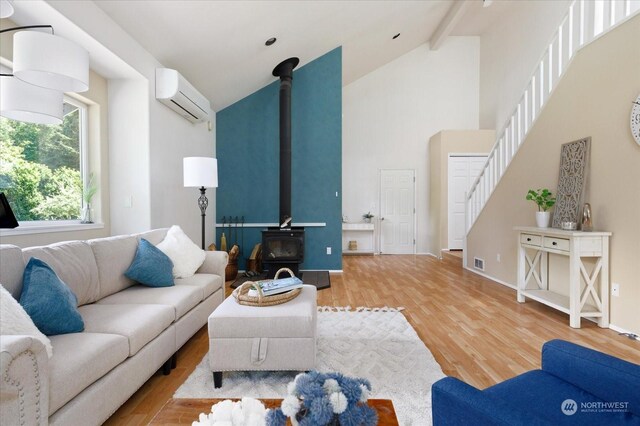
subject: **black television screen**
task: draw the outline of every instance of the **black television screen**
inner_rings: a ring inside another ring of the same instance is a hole
[[[0,228],[15,228],[19,226],[14,214],[4,193],[0,193]]]

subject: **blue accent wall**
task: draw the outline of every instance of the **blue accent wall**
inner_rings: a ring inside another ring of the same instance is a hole
[[[342,183],[341,179],[342,159],[342,62],[341,47],[293,71],[292,102],[292,215],[295,223],[325,222],[327,227],[306,227],[305,259],[302,269],[321,270],[342,270],[341,247]],[[217,190],[217,222],[221,224],[223,216],[244,217],[246,223],[277,223],[279,218],[279,90],[280,84],[278,80],[217,113],[216,118],[216,136],[219,182]],[[217,231],[218,244],[223,231],[229,243],[239,242],[243,255],[239,267],[244,270],[244,258],[249,256],[254,245],[261,241],[261,228],[227,229]],[[326,247],[332,247],[332,255],[326,255]]]

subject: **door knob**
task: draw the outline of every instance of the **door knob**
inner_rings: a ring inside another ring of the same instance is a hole
[[[381,216],[380,221],[384,221],[385,219],[386,218],[382,217]]]

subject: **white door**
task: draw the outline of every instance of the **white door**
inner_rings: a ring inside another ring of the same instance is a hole
[[[415,170],[381,170],[380,205],[380,246],[382,254],[415,254]]]
[[[448,164],[448,249],[462,249],[464,244],[465,228],[465,195],[481,171],[486,161],[487,156],[450,156]]]

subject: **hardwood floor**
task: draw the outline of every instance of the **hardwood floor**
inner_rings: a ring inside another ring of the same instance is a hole
[[[630,340],[609,329],[601,329],[589,321],[582,321],[582,329],[571,329],[568,324],[568,316],[535,302],[517,304],[515,291],[463,269],[459,257],[448,255],[442,260],[427,256],[347,256],[343,257],[343,273],[331,275],[332,287],[318,292],[318,305],[338,306],[405,307],[404,313],[422,340],[448,375],[457,377],[479,388],[484,388],[529,370],[540,367],[540,350],[544,342],[558,338],[584,345],[640,364],[640,342]],[[157,373],[107,421],[107,425],[146,425],[186,379],[207,352],[209,342],[205,326],[178,353],[178,366],[168,377]]]

